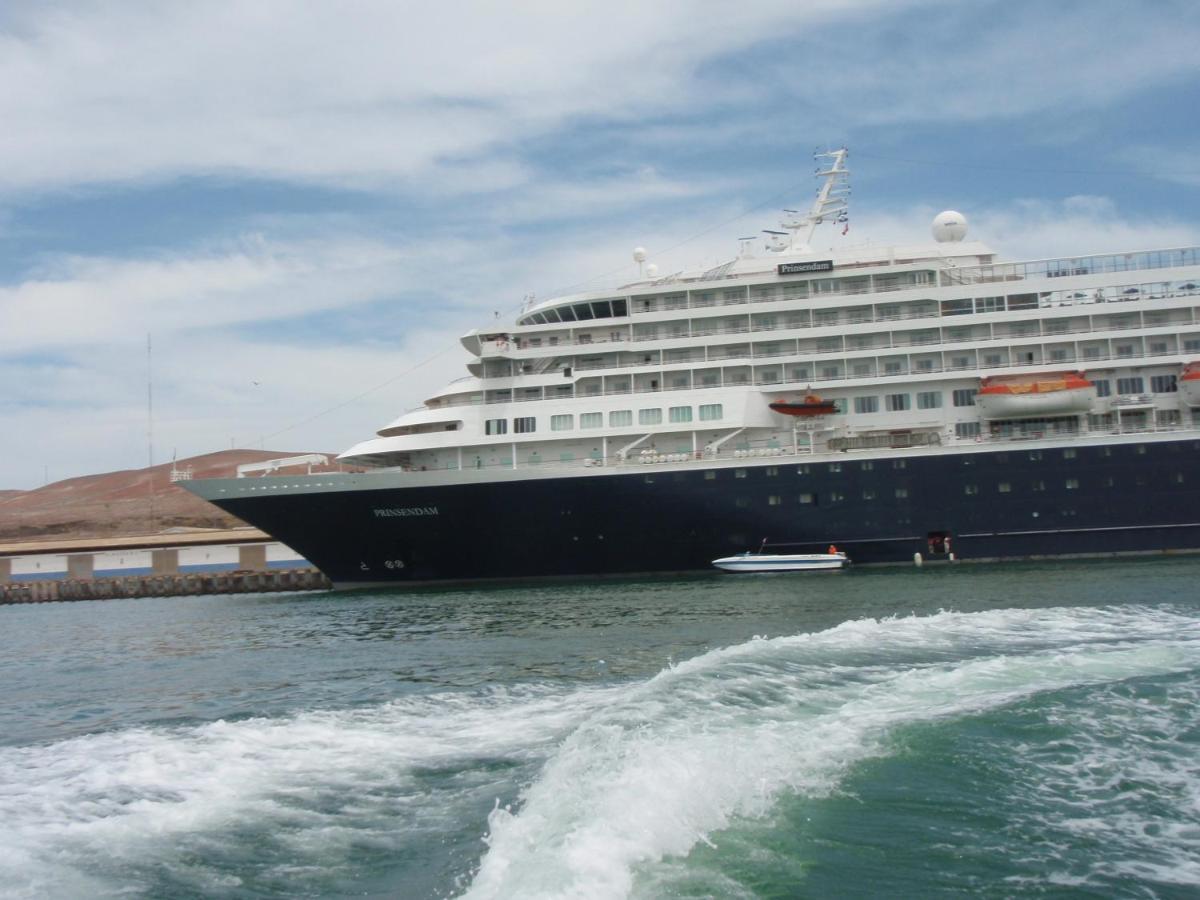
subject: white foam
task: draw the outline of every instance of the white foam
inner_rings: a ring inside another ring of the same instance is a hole
[[[566,692],[532,688],[527,690],[435,695],[349,712],[315,712],[282,719],[253,719],[181,729],[140,729],[86,736],[45,746],[0,749],[0,817],[6,838],[0,845],[0,881],[12,896],[97,896],[120,891],[121,885],[89,872],[162,866],[202,890],[216,888],[230,876],[212,871],[187,871],[185,842],[200,836],[220,842],[226,832],[246,826],[277,832],[277,840],[291,843],[302,858],[313,852],[333,866],[351,842],[375,836],[384,841],[419,818],[427,826],[441,817],[453,818],[455,797],[447,795],[432,803],[414,771],[480,759],[535,760],[610,696],[611,688]]]
[[[673,667],[594,714],[566,739],[525,794],[518,814],[497,809],[489,820],[489,846],[467,898],[542,897],[619,898],[631,894],[637,867],[683,854],[739,818],[761,816],[784,791],[818,795],[834,788],[851,764],[883,750],[889,730],[898,725],[978,712],[1047,690],[1192,669],[1200,664],[1200,627],[1193,618],[1164,609],[1101,609],[1013,610],[850,622],[821,633],[748,643],[708,653]]]

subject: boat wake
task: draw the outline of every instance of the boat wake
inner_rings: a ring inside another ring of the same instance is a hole
[[[1200,625],[1193,616],[1143,608],[1021,610],[849,622],[821,633],[753,642],[708,653],[669,669],[593,715],[565,740],[524,795],[518,812],[498,808],[490,817],[489,849],[465,897],[625,897],[636,892],[639,870],[653,883],[649,865],[720,840],[719,833],[738,820],[766,815],[783,794],[817,797],[833,792],[856,762],[889,752],[889,735],[900,726],[978,714],[1046,692],[1196,670],[1200,665]]]
[[[379,860],[381,885],[404,860],[407,896],[611,898],[664,893],[681,861],[719,845],[740,826],[774,816],[783,800],[812,802],[835,795],[864,761],[894,756],[901,729],[954,721],[1077,690],[1116,693],[1106,707],[1064,706],[1062,727],[1082,732],[1074,750],[1015,765],[1054,791],[1086,794],[1100,757],[1134,745],[1127,734],[1101,739],[1106,730],[1154,728],[1160,753],[1144,753],[1140,777],[1156,791],[1158,863],[1146,855],[1146,834],[1132,813],[1112,828],[1126,839],[1095,865],[1200,885],[1200,869],[1168,862],[1197,856],[1195,736],[1187,738],[1200,663],[1200,621],[1184,608],[1126,606],[954,613],[847,622],[824,632],[750,641],[686,660],[645,681],[579,688],[578,683],[439,693],[368,708],[212,723],[196,727],[127,729],[36,746],[0,748],[0,817],[8,837],[0,846],[0,876],[12,896],[345,893],[363,890],[361,858],[369,850]],[[1117,689],[1138,679],[1190,677],[1191,700],[1130,698]],[[1065,802],[1042,804],[1069,831],[1101,828]]]

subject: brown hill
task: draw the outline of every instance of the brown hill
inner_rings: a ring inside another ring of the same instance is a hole
[[[217,452],[139,470],[128,470],[72,478],[29,491],[0,491],[0,539],[33,539],[51,536],[89,537],[152,534],[171,528],[231,528],[246,524],[198,498],[173,481],[171,472],[190,470],[193,478],[235,477],[238,465],[299,455],[287,452],[237,449]],[[313,467],[313,471],[338,470],[333,454],[326,454],[333,465]],[[306,471],[303,467],[283,470],[289,473]]]

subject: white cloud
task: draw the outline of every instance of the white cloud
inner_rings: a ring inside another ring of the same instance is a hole
[[[731,15],[727,5],[715,2],[526,4],[480,3],[416,7],[380,1],[345,6],[298,6],[281,0],[253,3],[78,5],[71,9],[31,7],[0,43],[0,82],[25,88],[0,94],[0,120],[18,140],[0,142],[0,185],[11,189],[173,176],[183,172],[232,172],[346,184],[380,184],[392,179],[415,179],[439,162],[469,160],[514,141],[526,141],[566,120],[585,116],[640,115],[689,105],[696,98],[688,76],[703,59],[751,44],[779,27],[830,17],[841,6],[832,0],[808,3],[803,10],[784,0],[750,4]]]

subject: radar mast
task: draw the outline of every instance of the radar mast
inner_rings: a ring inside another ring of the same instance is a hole
[[[768,243],[768,249],[774,252],[795,254],[811,252],[810,242],[817,226],[826,221],[833,221],[840,224],[848,224],[849,170],[844,166],[848,151],[845,147],[839,149],[813,154],[820,165],[814,174],[824,180],[808,213],[805,217],[793,210],[784,210],[790,215],[780,223],[788,232],[786,241],[777,239],[781,232],[766,232],[777,237]]]

